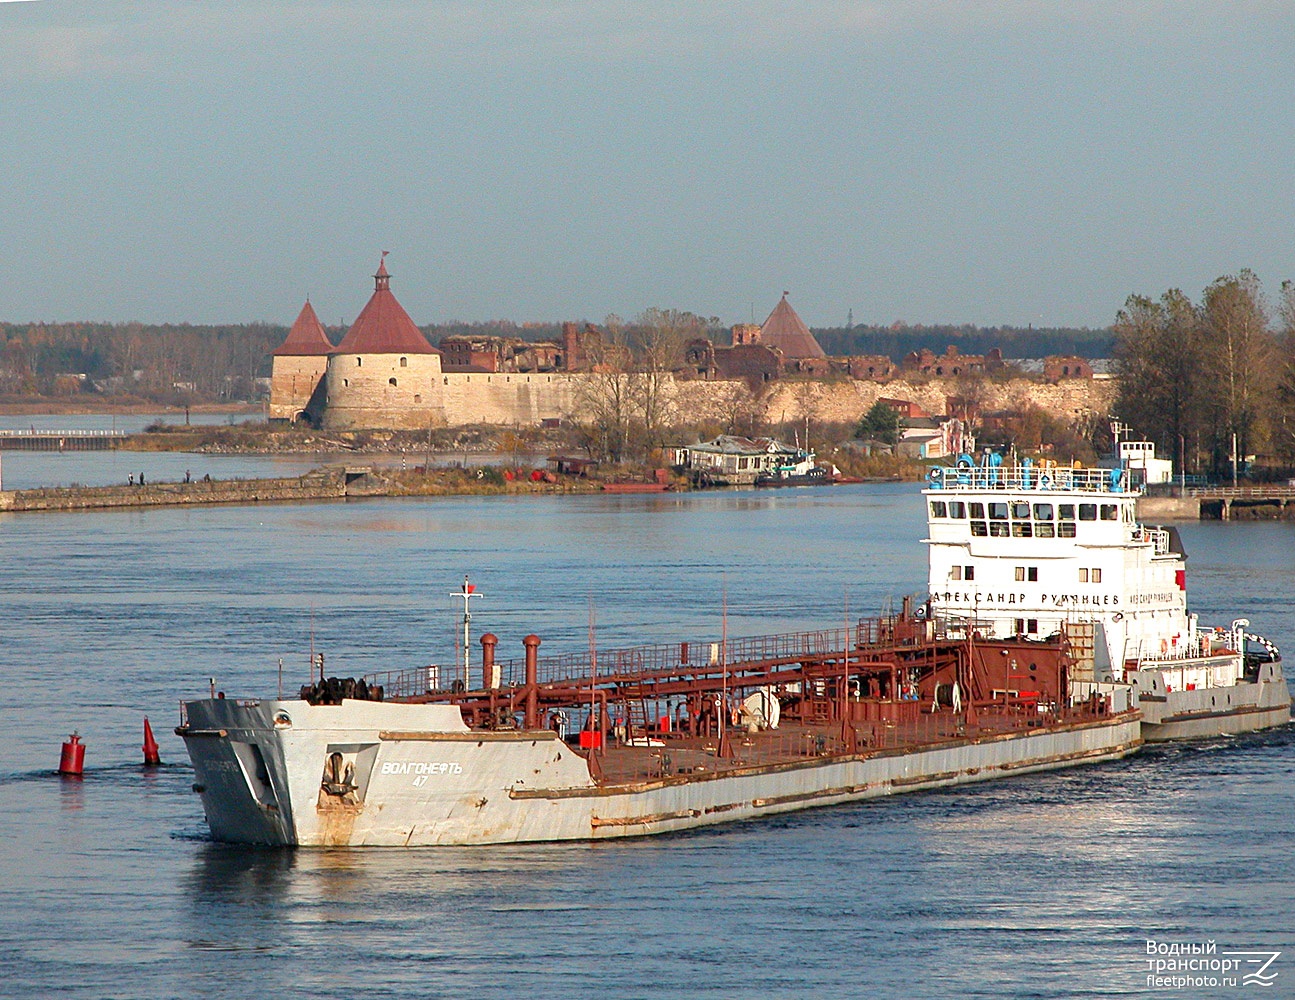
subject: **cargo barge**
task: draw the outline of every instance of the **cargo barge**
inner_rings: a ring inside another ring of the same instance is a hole
[[[435,691],[441,678],[424,668],[349,681],[318,681],[292,700],[207,699],[186,703],[180,728],[194,764],[195,780],[213,836],[221,841],[306,846],[425,846],[607,838],[651,834],[1122,757],[1140,746],[1139,715],[1118,686],[1090,686],[1076,703],[1071,696],[1072,653],[1066,643],[983,642],[917,614],[908,602],[899,615],[821,631],[540,658],[538,637],[527,636],[522,660],[495,663],[496,636],[483,635],[480,680]],[[1022,673],[1032,679],[1030,692],[1004,695]]]

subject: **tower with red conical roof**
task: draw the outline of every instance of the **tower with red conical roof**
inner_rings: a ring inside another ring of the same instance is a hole
[[[295,422],[318,423],[322,406],[322,384],[327,368],[327,360],[334,347],[328,339],[311,303],[307,300],[283,343],[271,353],[272,358],[269,419]]]
[[[441,352],[432,346],[391,292],[384,251],[376,274],[373,295],[328,360],[322,425],[329,429],[425,429],[441,412]]]
[[[759,338],[761,344],[781,350],[784,357],[791,359],[825,358],[826,354],[803,321],[788,302],[788,292],[784,291],[782,298],[761,327]]]

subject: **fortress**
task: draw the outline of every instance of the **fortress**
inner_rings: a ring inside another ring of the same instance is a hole
[[[610,380],[634,378],[601,370],[586,350],[599,343],[600,331],[564,324],[562,343],[505,342],[503,338],[446,338],[444,351],[432,345],[393,295],[383,253],[371,297],[339,344],[332,345],[308,300],[281,345],[273,351],[269,416],[272,421],[302,422],[328,430],[425,429],[477,425],[534,426],[546,421],[579,421]],[[950,412],[949,401],[965,395],[955,380],[962,372],[990,369],[1002,359],[959,356],[953,348],[934,364],[924,357],[897,367],[884,358],[828,358],[784,296],[763,325],[743,324],[733,329],[733,345],[722,348],[702,338],[685,344],[678,371],[664,377],[660,401],[683,422],[728,421],[738,406],[766,421],[857,422],[882,395],[907,399],[933,414]],[[1065,364],[1066,375],[1041,384],[1025,378],[985,381],[979,387],[984,410],[1007,410],[1028,401],[1065,417],[1085,409],[1105,414],[1111,401],[1112,385],[1092,380],[1091,369]]]

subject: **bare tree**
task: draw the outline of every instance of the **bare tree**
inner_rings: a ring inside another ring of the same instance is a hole
[[[1275,393],[1277,358],[1276,343],[1269,329],[1269,320],[1259,280],[1254,273],[1246,269],[1237,275],[1220,277],[1205,290],[1201,310],[1201,319],[1209,347],[1207,370],[1215,386],[1215,447],[1216,467],[1223,467],[1236,441],[1236,454],[1242,455],[1261,446],[1266,436],[1266,403]]]
[[[626,343],[623,322],[613,313],[607,317],[602,338],[592,338],[586,346],[589,371],[582,381],[577,400],[577,409],[584,417],[585,446],[592,456],[604,461],[619,462],[625,458],[629,448],[634,417],[634,402],[630,375],[631,353]]]

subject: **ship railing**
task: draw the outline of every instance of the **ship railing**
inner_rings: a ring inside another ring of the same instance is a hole
[[[652,645],[574,653],[540,656],[537,663],[537,680],[540,684],[571,680],[584,680],[595,674],[601,679],[682,673],[710,674],[743,664],[839,654],[849,639],[856,644],[871,644],[885,629],[862,622],[848,630],[841,628],[729,639],[725,642],[706,640]],[[502,686],[519,686],[525,683],[525,660],[517,658],[498,663]]]
[[[384,700],[417,697],[440,691],[453,684],[456,679],[461,679],[461,672],[444,672],[437,664],[422,667],[391,671],[380,671],[366,674],[364,679],[370,690],[376,685],[381,686]]]
[[[1163,662],[1170,663],[1198,658],[1210,655],[1207,634],[1201,633],[1194,642],[1189,638],[1183,637],[1176,643],[1168,639],[1139,639],[1136,643],[1136,654],[1133,658],[1140,662],[1156,663]]]
[[[1125,493],[1132,492],[1127,471],[1122,469],[1056,467],[1015,465],[1011,466],[934,466],[928,475],[928,487],[935,490],[996,490]]]
[[[1154,554],[1158,556],[1165,555],[1170,552],[1170,534],[1167,529],[1159,528],[1139,527],[1133,530],[1132,541],[1142,543],[1151,542],[1154,547]]]
[[[780,634],[660,644],[611,649],[540,656],[537,661],[537,683],[584,682],[595,674],[600,685],[686,674],[697,676],[718,676],[726,667],[736,672],[749,665],[808,660],[838,656],[848,647],[853,653],[912,639],[913,626],[903,629],[898,616],[861,620],[851,626]],[[449,690],[462,676],[461,669],[430,666],[365,674],[367,685],[382,684],[385,698],[409,698]],[[524,657],[495,662],[500,688],[521,688],[526,680]],[[481,667],[476,663],[470,674],[466,689],[481,690]]]

